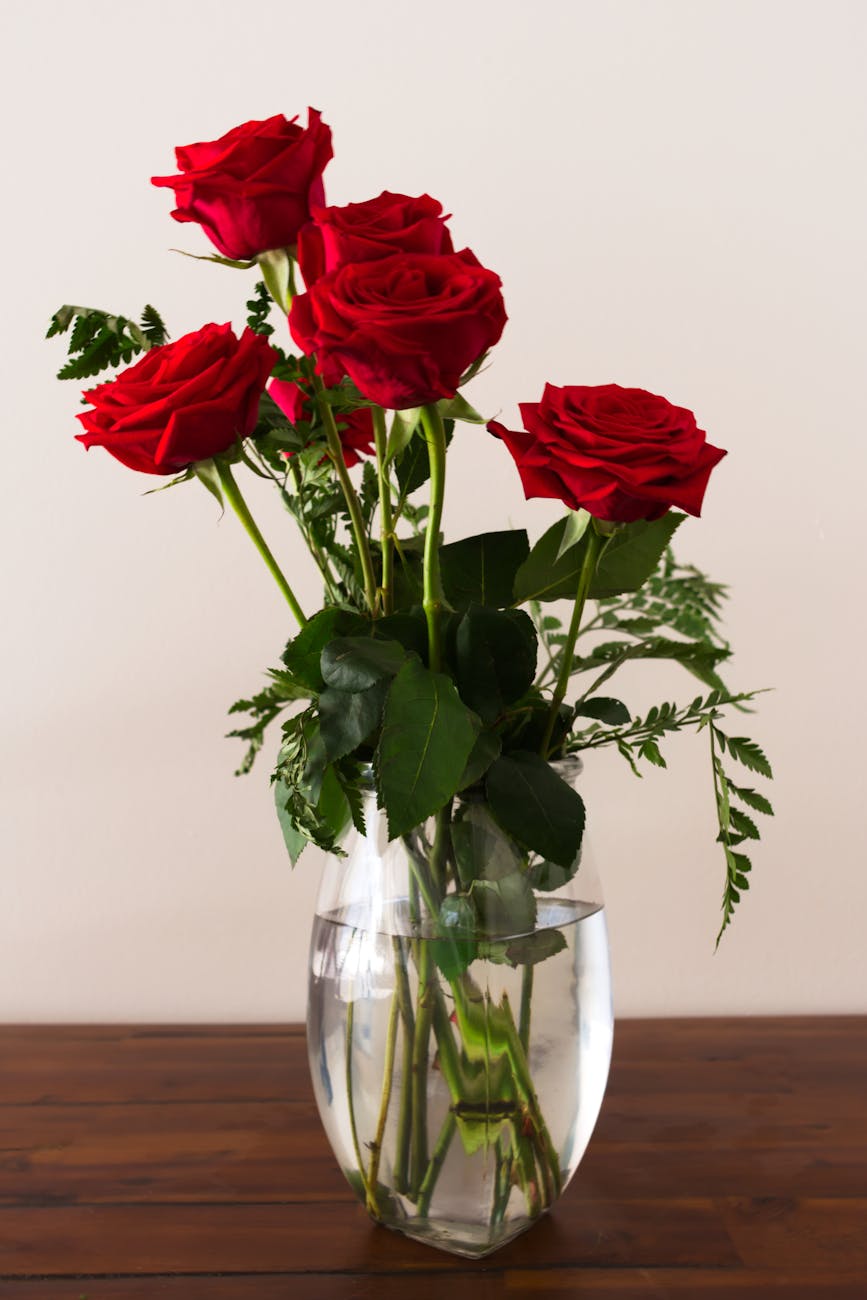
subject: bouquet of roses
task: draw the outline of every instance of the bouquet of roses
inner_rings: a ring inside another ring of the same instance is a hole
[[[500,279],[467,249],[455,250],[441,205],[434,198],[387,192],[347,206],[326,206],[322,176],[332,153],[330,130],[312,109],[306,127],[279,116],[242,125],[216,141],[177,148],[178,174],[153,180],[175,191],[175,220],[199,224],[217,250],[208,260],[255,274],[245,329],[211,323],[172,342],[152,306],[135,319],[72,305],[55,313],[49,335],[71,330],[63,378],[83,379],[127,365],[86,392],[80,442],[104,448],[128,467],[178,483],[196,480],[235,510],[279,588],[297,625],[262,690],[232,707],[248,721],[232,733],[249,745],[241,770],[249,770],[270,723],[282,720],[282,741],[273,778],[279,818],[293,864],[310,841],[338,855],[348,827],[365,834],[365,812],[384,810],[388,838],[409,846],[412,920],[453,945],[434,953],[460,1033],[449,1050],[449,1018],[430,1013],[441,1069],[453,1056],[452,1107],[469,1151],[481,1128],[496,1151],[500,1221],[510,1188],[520,1185],[532,1212],[549,1203],[561,1180],[560,1161],[524,1076],[530,1019],[512,1036],[503,1008],[488,1009],[510,1077],[498,1086],[522,1108],[523,1137],[513,1119],[509,1145],[491,1111],[467,1118],[478,1053],[473,1050],[470,968],[482,955],[531,973],[559,947],[533,937],[539,893],[563,888],[578,870],[586,810],[566,759],[612,745],[638,774],[642,762],[665,767],[660,742],[683,728],[706,731],[725,870],[721,934],[749,880],[748,844],[771,805],[727,760],[770,778],[769,763],[755,742],[722,728],[724,709],[743,709],[754,693],[731,693],[719,673],[731,650],[720,628],[725,588],[672,556],[671,540],[686,514],[698,516],[711,472],[726,453],[709,443],[691,412],[649,392],[617,385],[547,384],[540,398],[521,402],[518,428],[487,420],[492,455],[511,454],[527,496],[560,500],[564,514],[534,545],[520,528],[444,541],[441,531],[449,443],[463,425],[486,426],[462,391],[484,363],[507,323]],[[355,1134],[360,1194],[381,1218],[394,1190],[429,1209],[430,1165],[423,1100],[408,1081],[393,1182],[383,1191],[380,1128],[366,1169]],[[251,472],[272,482],[322,576],[323,607],[305,612],[246,504],[238,479]],[[665,702],[639,717],[608,691],[617,670],[636,659],[671,660],[700,682],[700,693],[684,704]],[[428,1053],[419,1036],[428,970],[416,947],[409,949],[420,983],[414,1010],[406,990],[395,992],[395,1021],[405,1021],[411,1051]],[[487,826],[513,846],[506,870],[466,830],[482,807]],[[274,314],[287,321],[293,347],[278,344]]]

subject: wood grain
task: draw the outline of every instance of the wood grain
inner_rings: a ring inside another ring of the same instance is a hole
[[[0,1300],[152,1300],[264,1300],[370,1296],[488,1300],[488,1296],[673,1297],[745,1300],[864,1300],[867,1295],[867,1017],[642,1021],[618,1023],[610,1087],[594,1140],[576,1178],[552,1214],[502,1251],[475,1266],[371,1226],[333,1163],[312,1102],[303,1034],[297,1027],[10,1027],[0,1030]]]

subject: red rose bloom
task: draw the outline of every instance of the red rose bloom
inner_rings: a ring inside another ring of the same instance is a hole
[[[322,275],[348,263],[379,259],[401,252],[437,254],[453,252],[452,241],[442,213],[442,205],[426,194],[415,198],[385,191],[376,198],[340,207],[317,207],[312,210],[313,221],[300,231],[298,241],[298,260],[305,282],[309,286]]]
[[[375,450],[372,414],[369,407],[361,407],[348,413],[335,413],[345,463],[349,469],[360,463],[362,455],[372,455]],[[268,393],[293,425],[301,421],[311,421],[311,398],[300,386],[291,381],[274,379],[268,387]]]
[[[331,385],[348,375],[365,398],[391,410],[417,406],[454,396],[464,371],[500,338],[506,319],[499,276],[480,265],[469,249],[452,255],[398,254],[378,260],[350,264],[323,276],[293,302],[289,320],[292,337],[307,354],[316,353],[316,368]]]
[[[559,499],[572,509],[584,508],[600,520],[623,523],[660,517],[672,506],[698,516],[710,473],[726,452],[707,443],[691,412],[643,390],[615,385],[557,387],[547,384],[541,402],[520,404],[524,431],[512,432],[493,420],[487,428],[504,441],[515,459],[527,497],[550,497]]]
[[[198,222],[221,254],[233,260],[250,260],[262,252],[295,244],[300,227],[310,219],[311,205],[321,205],[325,199],[321,173],[332,156],[331,133],[316,110],[309,109],[307,129],[280,114],[263,121],[249,121],[214,141],[175,148],[180,175],[151,178],[154,185],[174,188],[176,208],[171,215],[179,222]]]
[[[76,436],[86,447],[102,446],[127,467],[151,474],[170,475],[228,449],[238,439],[250,435],[257,421],[259,399],[277,356],[264,338],[247,328],[238,340],[229,325],[210,324],[171,343],[152,348],[135,364],[83,395],[94,407],[77,416],[87,432]]]

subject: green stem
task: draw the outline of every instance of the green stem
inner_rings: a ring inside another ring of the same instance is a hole
[[[397,984],[392,997],[387,1033],[380,1107],[375,1137],[370,1146],[370,1162],[367,1183],[366,1207],[368,1212],[378,1217],[379,1213],[377,1194],[379,1179],[379,1168],[392,1089],[399,1006],[400,999]]]
[[[422,408],[421,417],[427,443],[430,468],[430,498],[425,537],[423,580],[423,604],[428,628],[429,666],[432,671],[440,671],[442,663],[440,616],[442,606],[439,567],[439,540],[444,501],[446,465],[446,438],[442,419],[435,403]]]
[[[571,674],[575,647],[581,618],[601,550],[603,541],[591,522],[586,534],[586,548],[580,573],[574,608],[563,650],[561,667],[552,699],[540,751],[544,758],[548,758],[552,735],[561,704],[566,694]]]
[[[225,497],[235,512],[275,580],[298,623],[302,626],[308,622],[289,584],[254,520],[235,480],[229,465],[219,457],[214,460]]]
[[[412,1116],[412,1058],[415,1023],[406,963],[406,951],[400,937],[393,936],[393,952],[401,1017],[403,1026],[401,1068],[401,1082],[394,1169],[394,1183],[396,1192],[403,1193],[409,1190],[409,1150]]]
[[[412,1058],[412,1116],[410,1189],[417,1195],[420,1189],[428,1163],[427,1119],[427,1097],[429,1040],[434,1008],[434,994],[429,945],[422,941],[419,946],[418,991]]]
[[[528,964],[524,966],[522,974],[521,995],[519,1022],[519,1037],[525,1053],[529,1051],[529,1044],[534,971],[533,966]]]
[[[436,1182],[443,1165],[456,1130],[456,1117],[450,1109],[444,1120],[436,1144],[420,1187],[417,1208],[419,1217],[427,1216]]]
[[[350,1000],[347,1004],[345,1036],[345,1071],[346,1091],[351,1135],[357,1168],[364,1188],[366,1199],[369,1199],[370,1193],[365,1173],[364,1163],[362,1159],[354,1112],[352,1069],[354,1018],[354,1001]]]
[[[333,411],[325,396],[325,388],[320,377],[314,373],[311,380],[316,404],[325,429],[328,451],[335,468],[348,510],[361,565],[366,602],[372,614],[376,612],[376,581],[370,548],[359,501],[348,472]]]
[[[559,1159],[542,1115],[526,1056],[512,1015],[509,997],[504,991],[502,999],[506,1037],[506,1049],[512,1069],[513,1078],[528,1108],[530,1117],[541,1146],[551,1175],[554,1194],[559,1193],[561,1186]]]
[[[392,515],[392,496],[386,461],[387,445],[387,433],[384,410],[377,406],[372,409],[377,465],[377,473],[380,509],[382,561],[381,600],[384,615],[392,614],[393,607],[393,589],[394,583],[393,572],[394,558],[393,543],[394,523]]]

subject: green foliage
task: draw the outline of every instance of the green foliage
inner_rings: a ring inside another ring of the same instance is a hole
[[[505,707],[521,698],[531,686],[535,675],[537,654],[536,634],[531,619],[522,611],[502,611],[472,604],[458,623],[455,639],[456,671],[458,688],[462,699],[487,723],[492,723],[504,711]]]
[[[322,739],[328,759],[333,761],[353,752],[368,739],[378,726],[382,715],[387,687],[387,682],[378,681],[365,689],[356,691],[341,690],[329,687],[320,694],[318,703]]]
[[[264,281],[258,281],[254,287],[252,298],[247,301],[246,305],[248,313],[247,318],[247,324],[253,331],[266,337],[270,337],[274,332],[274,327],[270,324],[268,319],[273,303]]]
[[[426,483],[430,476],[429,460],[426,441],[420,436],[415,436],[409,442],[403,454],[396,459],[395,468],[401,495],[400,507],[398,513],[401,513],[404,500]],[[451,442],[454,429],[454,420],[446,419],[444,423],[447,447]]]
[[[88,379],[108,369],[128,364],[137,355],[168,340],[169,336],[160,314],[149,304],[143,309],[140,325],[122,316],[115,316],[98,309],[65,304],[53,314],[46,337],[50,338],[71,331],[67,344],[68,359],[58,372],[58,379]]]
[[[446,804],[457,791],[478,731],[478,721],[462,702],[451,680],[443,674],[429,671],[416,659],[408,658],[394,678],[387,697],[376,761],[379,788],[386,813],[390,838],[406,834]]]
[[[733,801],[738,798],[754,810],[766,815],[774,815],[769,801],[751,789],[737,786],[725,772],[722,755],[726,755],[771,780],[772,769],[761,748],[746,737],[731,737],[722,732],[717,723],[718,714],[715,710],[707,719],[719,831],[718,840],[722,844],[725,857],[726,873],[722,904],[722,920],[716,942],[718,946],[743,892],[749,889],[749,876],[752,865],[750,857],[739,847],[746,841],[757,841],[761,835],[754,820]]]
[[[329,686],[345,692],[362,692],[387,677],[394,677],[406,660],[406,652],[399,642],[371,637],[355,636],[337,638],[326,645],[321,654],[321,670],[324,681]]]
[[[287,644],[282,657],[284,664],[297,681],[308,687],[314,695],[324,689],[325,683],[321,668],[321,659],[324,648],[342,634],[358,630],[366,624],[363,617],[350,611],[334,607],[327,607],[320,611],[301,628],[295,638]]]
[[[564,867],[571,866],[580,850],[585,818],[584,805],[580,795],[567,784],[537,752],[517,751],[497,758],[486,775],[486,794],[492,811],[499,825],[523,846]]]
[[[511,606],[516,573],[529,556],[529,545],[526,530],[506,530],[466,538],[440,548],[440,566],[443,589],[450,604],[457,609],[466,608],[470,603],[498,608]]]
[[[638,590],[656,569],[676,530],[685,519],[685,515],[669,511],[660,518],[652,521],[640,520],[619,528],[609,540],[602,553],[590,593],[593,598],[609,597]]]
[[[278,670],[269,670],[270,683],[252,697],[236,701],[229,709],[229,714],[248,713],[253,718],[249,725],[230,731],[227,736],[244,740],[248,746],[246,753],[235,775],[241,775],[250,771],[263,744],[267,728],[285,709],[290,703],[310,696],[310,690],[289,672]]]
[[[341,853],[340,840],[351,818],[351,810],[334,767],[328,764],[321,736],[316,708],[312,706],[288,720],[284,725],[282,746],[273,778],[278,815],[293,866],[309,841],[328,852]]]
[[[621,725],[629,723],[631,716],[629,711],[623,703],[619,700],[608,697],[600,696],[588,699],[584,699],[575,706],[575,717],[588,717],[610,725]]]

